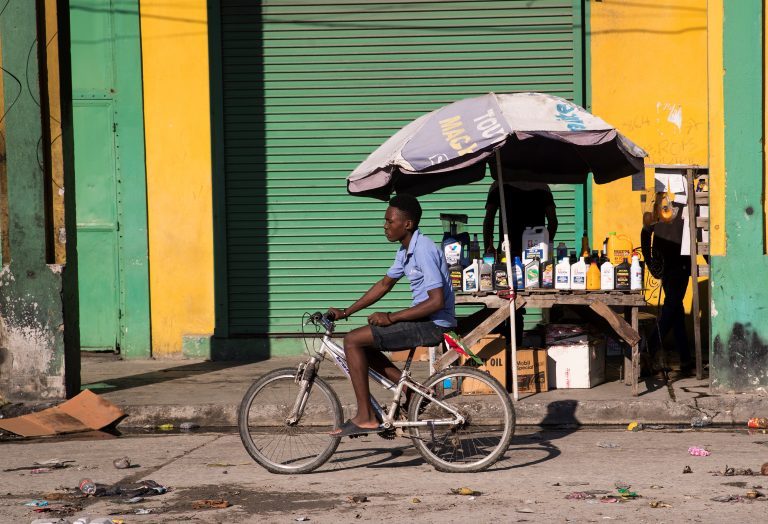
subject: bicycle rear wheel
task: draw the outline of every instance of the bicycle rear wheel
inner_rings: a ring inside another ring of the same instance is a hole
[[[436,398],[459,412],[466,421],[459,425],[430,425],[408,428],[414,445],[424,459],[441,472],[475,472],[485,470],[501,458],[508,448],[515,429],[515,413],[509,396],[499,382],[485,372],[470,367],[452,367],[431,375],[423,385],[435,392]],[[450,419],[454,416],[445,408],[415,393],[410,404],[408,417],[410,422],[421,422],[440,419]]]
[[[321,466],[335,451],[341,439],[328,434],[342,423],[342,408],[337,396],[330,386],[322,378],[315,376],[302,416],[296,423],[290,424],[287,420],[298,397],[300,387],[295,378],[297,369],[285,368],[270,372],[253,383],[245,394],[238,411],[238,426],[241,439],[247,451],[253,459],[272,473],[286,474],[307,473]]]

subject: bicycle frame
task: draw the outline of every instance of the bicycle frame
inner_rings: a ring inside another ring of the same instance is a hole
[[[438,399],[425,387],[411,379],[409,366],[412,359],[408,358],[397,385],[373,369],[368,370],[369,377],[386,389],[390,390],[394,389],[393,399],[388,410],[384,409],[372,395],[370,397],[371,403],[381,423],[382,429],[410,427],[439,426],[463,424],[466,420],[456,409]],[[301,375],[301,386],[295,405],[286,421],[290,424],[296,424],[300,418],[306,403],[312,383],[311,379],[318,370],[320,362],[327,356],[331,357],[336,365],[349,378],[349,371],[345,355],[344,349],[331,338],[335,327],[332,322],[322,319],[322,323],[326,330],[322,340],[322,351],[311,357],[303,369],[299,368],[297,376]],[[398,421],[394,419],[399,403],[400,397],[405,388],[409,388],[416,394],[426,398],[447,410],[454,418],[435,419],[416,422],[404,421]]]

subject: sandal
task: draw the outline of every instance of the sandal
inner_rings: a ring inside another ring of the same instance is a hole
[[[339,431],[334,430],[334,432],[329,433],[330,436],[335,437],[354,437],[365,436],[373,432],[377,432],[378,428],[364,428],[360,427],[350,420],[348,418],[338,429]]]

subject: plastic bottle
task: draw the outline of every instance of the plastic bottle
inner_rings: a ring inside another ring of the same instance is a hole
[[[615,232],[610,232],[607,241],[607,254],[614,266],[618,266],[625,258],[630,261],[633,249],[631,240],[625,235],[619,235]]]
[[[494,264],[493,267],[493,288],[496,290],[509,290],[509,284],[507,274],[506,257],[502,257],[500,263]]]
[[[82,493],[88,495],[92,495],[96,493],[96,485],[91,479],[85,478],[81,479],[78,485],[79,488]]]
[[[516,256],[512,265],[512,269],[513,273],[511,280],[512,285],[514,290],[520,290],[524,289],[525,285],[524,276],[524,267],[520,258],[521,257]]]
[[[555,260],[560,261],[564,258],[568,256],[568,252],[567,247],[564,242],[560,242],[557,247]]]
[[[449,272],[452,288],[454,292],[463,290],[463,268],[460,263],[456,263],[449,267]]]
[[[481,262],[479,260],[480,264],[480,268],[479,273],[480,277],[479,284],[479,291],[486,292],[493,291],[492,265],[487,263],[484,261]]]
[[[581,256],[584,257],[588,257],[590,253],[590,249],[588,235],[586,230],[584,230],[582,238],[581,249]]]
[[[549,258],[549,234],[547,228],[542,225],[537,227],[528,227],[524,229],[522,236],[522,244],[523,260],[530,260],[535,255],[539,256],[539,260],[545,260]]]
[[[496,255],[494,251],[490,250],[483,255],[483,262],[492,265],[496,263]]]
[[[558,289],[566,290],[570,289],[570,276],[571,266],[567,257],[563,257],[560,262],[556,265],[555,270],[555,288]]]
[[[625,257],[622,262],[614,268],[615,280],[615,290],[631,290],[631,282],[630,265]]]
[[[473,260],[471,264],[464,268],[463,273],[463,291],[468,292],[477,292],[479,289],[479,267],[477,260]]]
[[[601,285],[601,272],[598,266],[596,257],[592,257],[591,262],[587,271],[586,290],[599,290]]]
[[[572,250],[569,253],[569,262],[571,265],[575,264],[578,260],[577,256],[576,255],[576,251]]]
[[[603,261],[600,268],[601,277],[600,290],[614,290],[615,284],[614,267],[610,260],[609,261],[606,256]]]
[[[538,288],[541,286],[540,280],[541,276],[541,269],[539,257],[535,255],[525,265],[525,289]]]
[[[479,240],[478,242],[478,237],[477,233],[475,233],[469,247],[469,258],[474,261],[481,258]]]
[[[633,254],[632,259],[630,270],[630,290],[641,290],[643,287],[643,270],[640,264],[639,260],[639,256],[637,254]]]
[[[554,288],[555,275],[554,274],[554,264],[553,260],[547,260],[542,263],[541,268],[541,287],[546,289],[550,289]]]
[[[586,272],[587,270],[585,261],[583,255],[578,261],[571,266],[571,280],[570,285],[571,289],[578,290],[582,290],[586,289]]]

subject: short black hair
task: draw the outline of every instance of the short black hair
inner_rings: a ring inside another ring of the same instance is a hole
[[[408,218],[414,222],[414,227],[417,228],[419,224],[422,213],[422,209],[417,199],[411,195],[407,194],[398,194],[389,200],[389,206],[396,208],[407,215]]]

